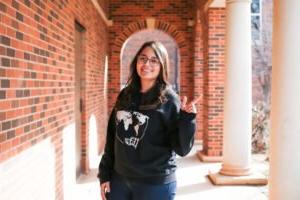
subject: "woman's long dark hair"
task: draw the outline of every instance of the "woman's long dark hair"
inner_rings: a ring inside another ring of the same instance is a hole
[[[168,76],[169,62],[167,50],[165,48],[162,43],[155,41],[150,41],[143,44],[133,59],[130,66],[130,75],[128,80],[124,89],[117,99],[116,107],[118,110],[123,109],[129,109],[132,103],[132,96],[140,92],[141,88],[141,81],[136,69],[138,57],[145,48],[148,47],[152,48],[160,63],[160,71],[155,84],[151,90],[151,93],[147,97],[142,99],[141,105],[149,105],[154,104],[161,103],[166,100],[165,93],[166,88],[169,84],[168,80]]]

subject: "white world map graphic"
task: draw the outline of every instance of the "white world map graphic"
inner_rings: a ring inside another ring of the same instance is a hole
[[[136,148],[139,142],[142,138],[143,137],[147,127],[147,125],[149,118],[148,116],[143,114],[139,112],[130,112],[122,110],[118,111],[117,110],[116,117],[117,121],[117,125],[120,125],[121,122],[123,122],[125,131],[128,131],[130,125],[133,125],[134,133],[134,135],[128,138],[124,138],[124,140],[120,139],[123,138],[118,136],[118,138],[123,144],[123,142],[129,146],[133,146]],[[139,130],[142,125],[144,128],[144,129],[140,134]],[[137,121],[134,125],[133,122],[134,122],[133,118],[137,120]]]

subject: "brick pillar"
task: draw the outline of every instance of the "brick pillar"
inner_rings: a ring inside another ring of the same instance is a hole
[[[203,83],[203,150],[197,154],[201,161],[208,162],[220,161],[222,153],[222,137],[223,115],[223,106],[224,84],[224,78],[225,68],[224,64],[225,42],[225,8],[209,8],[206,15],[203,16],[203,25],[205,33],[202,33],[204,50]]]
[[[201,11],[198,10],[197,13],[195,26],[194,33],[194,86],[194,96],[197,97],[202,96],[202,97],[196,105],[197,107],[197,112],[198,112],[196,120],[197,120],[197,139],[203,139],[203,126],[204,128],[203,121],[204,117],[203,116],[203,76],[204,56],[204,52],[203,37],[205,30],[203,30],[203,26],[202,25],[203,21],[200,16]]]

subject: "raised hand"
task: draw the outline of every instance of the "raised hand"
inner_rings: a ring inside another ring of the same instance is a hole
[[[187,102],[187,97],[185,96],[184,95],[181,101],[181,110],[182,110],[189,113],[197,113],[196,104],[200,99],[201,96],[198,97],[194,99],[188,103]]]

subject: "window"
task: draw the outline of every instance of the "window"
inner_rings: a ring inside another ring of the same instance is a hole
[[[251,7],[251,22],[252,36],[252,40],[256,42],[260,42],[261,40],[262,25],[261,22],[262,22],[261,18],[262,14],[261,3],[262,0],[252,0]]]

